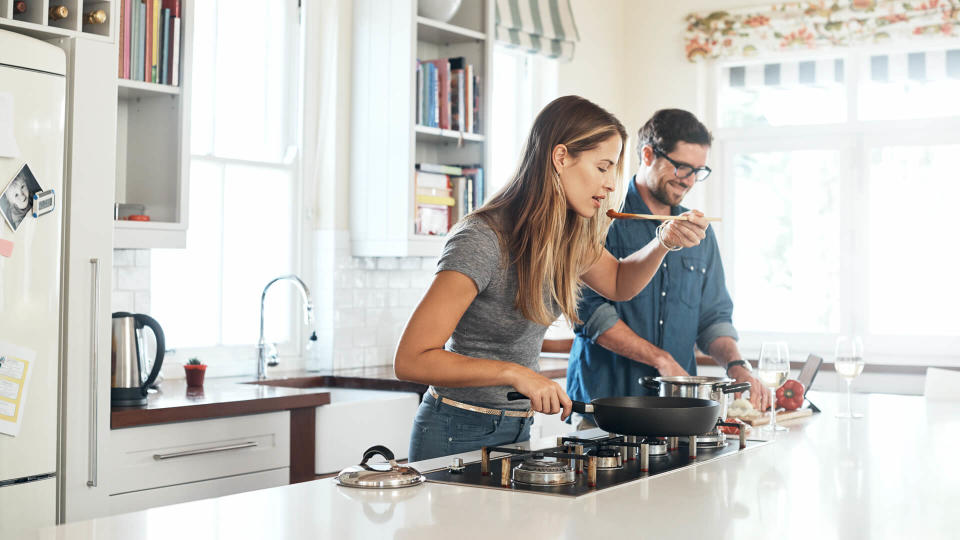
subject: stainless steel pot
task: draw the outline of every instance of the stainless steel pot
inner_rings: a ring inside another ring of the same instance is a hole
[[[750,382],[734,383],[734,379],[728,377],[686,376],[656,377],[648,376],[640,379],[640,383],[645,387],[655,391],[661,396],[672,397],[690,397],[713,400],[720,403],[720,418],[726,419],[729,399],[727,395],[748,390],[751,386]]]

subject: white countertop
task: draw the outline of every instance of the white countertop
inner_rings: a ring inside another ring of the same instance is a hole
[[[928,401],[919,396],[854,395],[854,408],[865,413],[863,420],[840,420],[832,414],[845,402],[843,394],[811,393],[812,399],[826,412],[787,424],[791,431],[778,435],[775,442],[676,472],[634,482],[574,499],[431,483],[390,493],[344,488],[327,479],[59,526],[39,531],[39,538],[129,540],[198,538],[209,539],[265,538],[286,539],[351,538],[415,538],[419,540],[463,538],[610,538],[612,534],[665,538],[956,538],[960,533],[960,467],[955,456],[960,444],[960,402]],[[449,463],[446,458],[418,464],[422,471]]]

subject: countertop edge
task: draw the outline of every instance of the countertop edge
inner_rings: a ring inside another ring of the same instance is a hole
[[[320,406],[330,404],[330,392],[318,392],[308,394],[263,398],[258,398],[153,409],[129,408],[116,408],[111,411],[111,429],[115,429],[184,421],[220,418]]]

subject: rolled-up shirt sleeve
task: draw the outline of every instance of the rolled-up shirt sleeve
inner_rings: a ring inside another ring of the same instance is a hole
[[[578,316],[582,322],[574,327],[574,331],[579,335],[592,341],[596,341],[602,334],[608,330],[619,320],[619,316],[613,303],[604,298],[588,287],[583,287],[581,300],[578,304]]]
[[[702,292],[698,325],[697,346],[703,352],[708,353],[710,344],[717,338],[726,336],[738,341],[739,336],[732,322],[732,316],[733,304],[725,284],[725,277],[721,259],[715,236],[711,227],[708,231],[709,256],[707,263],[707,270]]]

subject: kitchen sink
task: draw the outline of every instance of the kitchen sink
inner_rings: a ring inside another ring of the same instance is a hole
[[[336,472],[356,463],[365,450],[374,445],[385,445],[393,450],[399,460],[407,457],[410,429],[419,405],[427,386],[400,380],[350,376],[317,375],[309,376],[268,379],[243,383],[294,388],[309,389],[330,394],[330,403],[316,408],[315,425],[316,440],[314,461],[315,473],[321,475]]]

